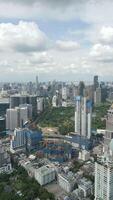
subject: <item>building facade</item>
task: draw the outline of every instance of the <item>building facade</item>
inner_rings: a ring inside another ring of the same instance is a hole
[[[96,163],[95,164],[95,200],[101,200],[99,199],[106,200],[112,200],[113,198],[113,161],[111,160],[110,159],[108,155],[104,156],[102,156],[98,158]]]

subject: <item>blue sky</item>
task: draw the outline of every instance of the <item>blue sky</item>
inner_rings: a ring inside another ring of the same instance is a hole
[[[36,75],[39,74],[40,80],[46,81],[56,79],[65,81],[83,80],[91,81],[94,75],[98,74],[102,80],[112,80],[113,66],[113,27],[112,23],[113,19],[113,2],[110,0],[98,0],[100,1],[92,0],[61,0],[63,1],[47,0],[0,0],[0,72],[0,81],[15,81],[19,80],[24,81],[34,80]]]

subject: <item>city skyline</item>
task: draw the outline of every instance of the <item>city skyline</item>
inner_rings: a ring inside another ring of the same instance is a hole
[[[46,0],[22,0],[24,1],[16,0],[0,0],[0,71],[1,69],[0,77],[0,81],[26,81],[31,80],[32,82],[38,73],[41,81],[57,80],[66,81],[82,80],[91,81],[94,75],[98,74],[101,80],[112,80],[113,65],[113,28],[112,21],[113,17],[112,10],[113,2],[110,0],[103,1],[89,0],[81,1],[72,0],[68,2],[67,0],[58,1]]]

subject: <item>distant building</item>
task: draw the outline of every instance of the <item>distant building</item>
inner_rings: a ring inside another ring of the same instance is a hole
[[[96,88],[96,90],[94,92],[94,103],[95,105],[99,105],[101,102],[101,88],[99,87],[100,88]]]
[[[44,108],[44,98],[42,97],[38,97],[37,100],[37,113],[39,113],[43,112]]]
[[[67,87],[62,87],[62,100],[67,100]]]
[[[10,108],[14,108],[19,106],[21,104],[31,104],[32,105],[33,115],[36,115],[37,113],[37,96],[35,95],[25,95],[18,94],[10,96]]]
[[[98,75],[94,76],[94,91],[99,87],[98,76],[96,76]]]

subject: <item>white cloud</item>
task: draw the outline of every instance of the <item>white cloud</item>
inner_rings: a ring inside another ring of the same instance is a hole
[[[90,54],[90,56],[91,56],[96,60],[105,62],[109,61],[107,62],[113,61],[113,48],[108,45],[96,44],[92,47]]]
[[[103,26],[100,32],[100,40],[102,40],[104,42],[109,43],[113,43],[113,27],[109,26]]]
[[[9,51],[25,52],[40,51],[42,51],[46,49],[47,45],[47,40],[46,36],[38,27],[36,23],[32,22],[27,22],[21,21],[17,24],[7,23],[1,23],[0,26],[0,50]]]
[[[56,45],[57,49],[61,50],[62,51],[73,51],[77,50],[80,46],[76,41],[64,41],[58,40],[57,42],[56,40]]]

